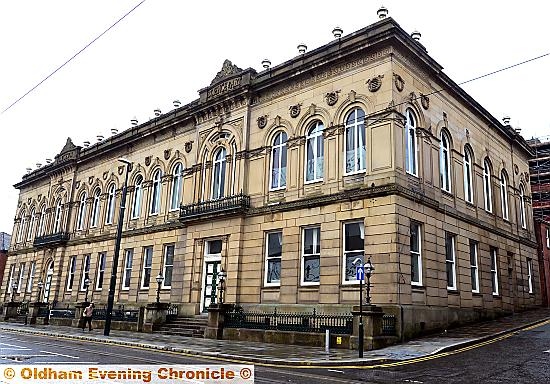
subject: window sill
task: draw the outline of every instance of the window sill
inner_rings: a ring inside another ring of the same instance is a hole
[[[321,183],[325,180],[323,179],[314,179],[316,180],[304,181],[304,185],[320,184]]]
[[[449,197],[454,198],[454,196],[452,192],[453,191],[449,191],[442,189],[441,190],[441,191],[443,195],[444,196],[445,196]]]
[[[263,288],[266,289],[278,289],[280,288],[280,284],[272,284],[266,283],[268,284],[264,284]]]
[[[483,297],[483,294],[479,292],[472,292],[472,296],[475,297]]]
[[[414,292],[414,290],[421,291],[425,291],[426,289],[426,287],[421,284],[412,284],[411,282],[411,288]]]
[[[455,295],[460,295],[460,291],[455,288],[447,288],[447,290],[448,294]]]
[[[301,282],[300,287],[301,288],[318,288],[320,286],[320,282]]]

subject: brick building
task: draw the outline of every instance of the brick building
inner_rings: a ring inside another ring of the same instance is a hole
[[[8,234],[4,232],[0,232],[0,288],[2,285],[5,267],[7,259],[7,254],[10,246],[11,236]]]

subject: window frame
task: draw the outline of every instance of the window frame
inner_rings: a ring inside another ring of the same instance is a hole
[[[175,253],[175,244],[171,243],[173,244],[165,244],[163,248],[163,267],[162,265],[163,274],[162,289],[171,289],[172,285],[174,265]],[[172,264],[167,264],[167,257],[168,253],[167,251],[171,248],[172,250]],[[170,284],[167,284],[167,271],[168,267],[170,270]]]
[[[456,252],[456,235],[449,232],[445,232],[445,259],[447,282],[446,281],[448,291],[457,291],[457,283]],[[448,268],[450,264],[451,268],[451,273],[453,280],[451,285],[449,285],[449,273]],[[450,247],[451,255],[448,254],[449,248],[447,241],[450,239],[451,241]],[[449,260],[449,256],[453,257]]]
[[[550,248],[550,228],[546,227],[545,230],[546,228],[546,246],[549,250]]]
[[[525,189],[523,185],[524,184],[520,184],[519,193],[520,191],[520,221],[522,229],[527,229],[526,216],[525,194]]]
[[[469,248],[470,264],[470,277],[472,289],[472,293],[480,293],[479,265],[478,254],[478,242],[470,239],[469,245],[470,249]],[[475,287],[473,286],[475,281]],[[473,255],[472,254],[473,250]]]
[[[92,281],[90,278],[91,262],[91,254],[84,254],[84,258],[82,266],[82,273],[80,285],[80,290],[81,292],[86,291],[86,288],[84,282],[87,276],[89,282],[91,285]]]
[[[315,225],[313,226],[309,226],[302,228],[301,255],[300,272],[301,270],[300,284],[303,286],[315,286],[320,284],[320,272],[321,270],[320,266],[321,256],[321,225]],[[319,265],[319,275],[317,281],[305,281],[305,270],[304,270],[306,258],[316,258],[317,258]],[[318,230],[313,233],[312,242],[313,240],[313,251],[317,245],[320,251],[317,253],[314,252],[310,254],[305,254],[305,247],[306,231],[310,230]],[[317,241],[317,243],[314,242]]]
[[[77,218],[77,230],[83,230],[84,228],[85,219],[86,211],[86,204],[87,196],[86,192],[83,192],[80,197],[79,204],[79,206]]]
[[[274,134],[272,142],[273,144],[271,149],[270,164],[270,178],[269,191],[274,191],[286,189],[286,180],[288,164],[288,159],[287,146],[288,136],[285,130],[280,130]],[[275,162],[275,152],[277,149],[279,150],[277,160],[278,171],[277,174],[277,184],[278,185],[274,186]],[[281,138],[279,143],[277,143],[279,137]],[[283,165],[283,157],[284,159],[284,168]],[[282,170],[282,169],[284,169],[284,176]]]
[[[344,129],[344,159],[343,163],[344,167],[344,176],[352,175],[366,172],[367,166],[367,144],[365,114],[364,110],[359,107],[355,107],[346,114]],[[353,131],[353,151],[354,165],[353,170],[348,171],[348,147],[348,132],[350,132]],[[364,159],[360,151],[361,147],[360,142],[360,131],[362,133],[364,152]],[[349,122],[352,115],[354,113],[353,122]],[[362,117],[358,117],[358,111],[361,111]],[[362,125],[362,132],[360,129]]]
[[[179,210],[181,203],[182,194],[183,176],[183,165],[180,161],[174,165],[172,175],[172,180],[170,200],[170,211],[175,211]]]
[[[162,172],[160,168],[158,168],[153,172],[150,196],[149,216],[155,216],[160,214],[161,202],[162,177]]]
[[[412,108],[407,108],[405,114],[405,167],[406,173],[416,177],[418,177],[418,139],[416,134],[417,124],[417,119],[415,114]]]
[[[25,272],[26,264],[27,263],[23,262],[19,264],[19,267],[18,284],[16,293],[21,293],[22,288],[25,276],[24,277]],[[25,289],[22,290],[25,291]]]
[[[527,258],[527,269],[528,277],[527,275],[528,285],[528,293],[530,294],[534,294],[533,273],[532,258]]]
[[[316,120],[310,124],[307,130],[305,145],[304,183],[305,184],[310,184],[320,182],[322,182],[324,178],[324,128],[325,130],[324,123],[320,120]],[[308,179],[309,175],[308,168],[311,160],[313,163],[313,168],[312,179]],[[320,175],[316,174],[318,173],[317,164],[320,160],[321,166]],[[311,144],[312,152],[312,158],[310,159],[308,148]]]
[[[15,263],[13,264],[11,264],[10,267],[8,277],[8,282],[7,293],[10,294],[12,293],[12,289],[14,276],[16,267]]]
[[[264,287],[280,287],[281,283],[281,272],[283,249],[283,233],[282,229],[270,231],[265,233],[265,255],[264,278]],[[280,256],[270,256],[269,253],[269,236],[280,234],[280,245],[281,249]],[[268,281],[269,273],[269,265],[271,261],[275,261],[278,259],[280,264],[279,273],[279,280],[275,281]]]
[[[115,198],[116,192],[116,188],[114,184],[111,184],[108,189],[107,196],[107,202],[106,217],[105,224],[109,225],[113,224],[114,218]]]
[[[491,275],[492,291],[492,295],[495,296],[499,296],[500,292],[499,287],[499,277],[498,258],[497,249],[491,246],[490,251],[490,261]]]
[[[483,180],[484,202],[484,207],[485,211],[489,213],[493,213],[492,183],[491,182],[492,169],[490,161],[488,158],[485,158],[483,164]]]
[[[32,261],[30,264],[29,274],[27,280],[27,284],[26,292],[28,293],[32,293],[33,283],[35,277],[36,269],[36,261]]]
[[[55,212],[54,223],[53,234],[60,233],[61,229],[62,213],[62,201],[60,198],[57,202]]]
[[[347,270],[346,272],[347,262],[346,264],[348,254],[350,254],[362,252],[362,257],[363,264],[365,261],[365,230],[364,219],[362,220],[356,220],[344,222],[342,226],[342,245],[343,243],[342,254],[343,261],[342,272],[342,284],[345,285],[359,284],[359,280],[353,279],[347,280]],[[362,233],[363,247],[362,249],[357,249],[346,251],[346,226],[359,224],[360,233]]]
[[[97,228],[98,224],[99,224],[99,220],[101,205],[101,191],[98,187],[94,192],[93,200],[92,205],[92,210],[90,218],[90,228]]]
[[[134,249],[132,248],[127,248],[126,250],[125,248],[124,259],[124,268],[122,284],[122,290],[129,290],[131,286],[131,279],[132,275],[133,263]],[[128,279],[128,285],[125,284]],[[130,264],[130,267],[128,267],[128,264]],[[130,262],[128,263],[129,258]]]
[[[134,187],[132,205],[131,214],[130,219],[137,219],[140,217],[143,197],[143,175],[137,175],[134,180]]]
[[[21,243],[25,241],[26,237],[25,231],[26,223],[26,219],[25,212],[22,212],[21,215],[19,226],[17,234],[16,243]]]
[[[105,251],[98,253],[97,274],[96,273],[95,290],[100,292],[103,288],[104,278],[105,273],[106,261],[107,256]]]
[[[39,223],[38,224],[37,233],[36,237],[38,237],[43,236],[45,231],[46,211],[46,206],[44,205],[41,210],[40,215]]]
[[[143,290],[147,290],[149,289],[151,284],[153,257],[153,246],[144,246],[143,248],[143,252],[141,274],[140,289]],[[145,281],[146,272],[147,268],[149,271],[149,280],[147,285],[144,285]],[[149,250],[150,252],[150,263],[151,264],[147,265],[147,254]]]
[[[69,261],[68,276],[67,274],[66,291],[71,293],[73,289],[76,270],[76,256],[70,256]]]
[[[30,212],[30,216],[29,225],[27,231],[26,241],[31,241],[33,238],[33,230],[35,226],[36,222],[36,212],[35,208],[32,208]]]
[[[439,158],[440,166],[440,186],[442,190],[448,193],[452,193],[452,180],[451,173],[452,175],[451,160],[451,141],[449,136],[446,131],[442,131],[440,137],[440,160]]]
[[[217,200],[225,198],[225,188],[227,176],[227,149],[222,146],[213,151],[212,171],[211,192],[211,200]],[[217,183],[217,189],[216,186],[216,181]]]
[[[463,165],[464,179],[464,198],[467,203],[474,204],[473,178],[473,168],[474,158],[471,150],[469,146],[465,146],[464,149]]]
[[[419,286],[419,287],[423,286],[422,255],[422,224],[411,220],[410,227],[410,244],[411,266],[411,285],[414,286]],[[412,242],[413,239],[412,234],[412,230],[413,226],[416,227],[417,233],[417,240],[418,242],[417,247],[418,251],[413,251]],[[417,258],[418,272],[418,280],[416,281],[413,280],[413,257]]]
[[[509,220],[509,212],[508,189],[508,178],[506,173],[505,170],[501,170],[500,181],[501,206],[503,219],[507,221]]]

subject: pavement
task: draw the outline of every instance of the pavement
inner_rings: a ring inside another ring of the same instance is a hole
[[[495,320],[461,326],[441,333],[419,338],[381,349],[364,352],[364,357],[360,359],[357,351],[353,350],[331,348],[329,352],[322,348],[291,345],[238,341],[205,339],[188,337],[112,330],[109,337],[104,336],[101,328],[90,332],[71,327],[44,325],[27,325],[12,323],[0,323],[0,330],[26,334],[33,334],[121,345],[180,353],[190,356],[221,359],[236,362],[270,365],[317,366],[346,366],[369,365],[408,360],[421,358],[455,350],[496,338],[500,336],[518,331],[550,320],[550,308],[539,308],[508,316]]]

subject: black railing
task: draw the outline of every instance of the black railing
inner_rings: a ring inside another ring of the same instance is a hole
[[[180,220],[187,220],[210,214],[221,214],[240,213],[244,212],[250,208],[250,197],[241,193],[240,194],[226,197],[220,199],[201,202],[192,204],[184,205],[180,206]]]
[[[49,317],[50,311],[49,307],[45,306],[46,307],[41,307],[39,308],[37,317]]]
[[[55,245],[58,244],[62,244],[66,243],[69,239],[69,234],[65,232],[58,232],[60,233],[56,233],[48,235],[37,237],[35,238],[33,243],[35,247]]]
[[[50,318],[75,318],[76,309],[72,308],[69,308],[63,309],[54,308],[50,310],[49,315]]]
[[[112,311],[112,315],[111,317],[112,321],[134,322],[138,322],[139,316],[139,310],[116,309]],[[106,320],[106,308],[100,309],[94,309],[93,314],[93,319],[98,320]]]
[[[396,334],[396,319],[395,315],[383,315],[382,322],[382,334],[388,336],[395,336]]]
[[[352,334],[353,330],[353,316],[350,314],[317,314],[315,309],[310,313],[281,313],[276,310],[272,313],[252,312],[245,312],[242,308],[238,308],[233,311],[226,314],[225,321],[225,327],[232,328],[240,328],[304,332],[323,333],[328,329],[331,333],[342,334]]]
[[[167,312],[167,316],[166,317],[167,321],[171,321],[175,320],[178,316],[178,306],[174,304],[171,304]]]
[[[22,302],[18,308],[17,309],[17,314],[21,316],[25,316],[28,315],[29,305],[29,303],[27,302]]]

